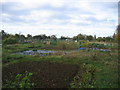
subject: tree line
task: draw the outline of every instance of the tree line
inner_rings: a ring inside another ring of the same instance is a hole
[[[6,32],[3,30],[1,30],[0,35],[1,38],[2,36],[2,43],[5,44],[12,44],[19,43],[30,42],[36,40],[44,40],[42,41],[47,40],[72,40],[76,41],[83,40],[93,41],[104,42],[114,42],[118,40],[119,37],[120,39],[120,32],[119,34],[120,25],[118,25],[117,29],[117,33],[115,34],[114,32],[113,36],[101,37],[96,37],[96,35],[93,36],[91,35],[78,34],[77,36],[73,36],[72,38],[68,37],[62,36],[59,38],[56,37],[56,35],[46,36],[48,35],[42,34],[33,36],[29,34],[26,35],[28,36],[26,36],[22,34],[13,34],[15,35],[11,34],[10,34]]]

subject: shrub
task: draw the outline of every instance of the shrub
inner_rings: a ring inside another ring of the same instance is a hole
[[[8,37],[10,38],[5,38],[7,39],[3,40],[3,44],[16,44],[18,42],[16,38],[12,37]]]
[[[78,43],[77,43],[70,41],[61,41],[57,43],[59,44],[58,45],[59,49],[65,50],[69,50],[73,49],[78,48]]]
[[[91,43],[87,42],[86,43],[82,43],[83,48],[84,47],[88,47],[91,46]]]
[[[75,76],[73,81],[70,85],[71,88],[94,88],[95,87],[96,79],[95,81],[96,76],[95,78],[96,67],[90,64],[86,65],[87,64],[83,64],[83,68],[86,70],[81,74],[81,72],[77,72],[79,73]]]
[[[34,73],[28,73],[26,70],[25,74],[17,74],[15,78],[15,81],[7,81],[7,82],[4,86],[3,84],[3,88],[33,88],[34,87],[34,83],[31,83],[30,79],[33,74]]]
[[[65,50],[66,48],[67,43],[65,42],[59,42],[58,45],[59,48]]]

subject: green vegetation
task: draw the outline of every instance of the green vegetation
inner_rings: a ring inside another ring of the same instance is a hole
[[[33,88],[34,87],[34,83],[31,83],[30,79],[33,74],[34,73],[28,73],[26,70],[25,74],[17,74],[14,81],[7,81],[7,83],[2,87],[5,88]]]
[[[116,42],[113,37],[100,38],[96,38],[96,36],[92,37],[91,35],[87,36],[80,34],[79,35],[72,38],[62,36],[59,40],[55,35],[49,36],[43,35],[39,35],[33,36],[29,35],[28,34],[26,38],[24,35],[15,34],[17,35],[11,35],[4,32],[1,33],[5,34],[3,36],[3,45],[1,51],[2,49],[2,56],[3,68],[7,68],[9,65],[13,65],[20,62],[30,61],[35,62],[43,62],[41,61],[48,62],[52,62],[77,65],[79,66],[79,69],[73,79],[69,84],[68,88],[118,88],[118,64],[119,66],[118,59],[118,46]],[[8,83],[4,84],[4,88],[18,88],[16,87],[23,88],[29,88],[33,87],[33,81],[31,84],[30,79],[33,73],[28,73],[24,74],[21,72],[23,74],[19,74],[15,77],[15,81],[8,81]],[[56,53],[46,55],[48,56],[30,55],[24,55],[14,54],[17,52],[27,51],[25,50],[31,50],[35,51],[40,50],[44,50],[59,51]],[[93,50],[94,49],[78,50],[78,49],[83,47],[84,48],[92,48],[105,49],[109,49],[110,51],[109,52],[105,51]],[[38,79],[42,78],[43,77],[38,77]],[[69,53],[65,53],[66,50]],[[48,66],[43,66],[46,67]]]
[[[106,52],[94,51],[95,50],[86,51],[88,50],[80,51],[72,51],[71,53],[64,55],[64,53],[57,54],[51,54],[53,55],[43,57],[41,56],[20,55],[16,55],[11,53],[12,51],[17,52],[15,51],[20,51],[21,48],[17,49],[15,47],[9,48],[11,47],[10,45],[8,50],[4,49],[3,50],[3,66],[6,67],[11,64],[14,64],[19,62],[30,61],[39,61],[37,62],[43,61],[47,61],[63,63],[76,64],[78,64],[83,71],[84,72],[79,71],[81,72],[78,71],[78,73],[75,77],[73,81],[70,85],[71,85],[71,88],[111,88],[117,88],[118,86],[118,75],[117,77],[118,72],[117,68],[118,64],[118,56],[117,51],[111,51],[110,53]],[[26,45],[18,45],[18,46],[22,47],[22,48],[26,46],[26,48],[28,44]],[[76,80],[77,79],[79,80]]]
[[[77,76],[74,77],[74,80],[71,84],[71,88],[95,88],[95,82],[96,84],[95,75],[96,71],[95,73],[96,69],[95,66],[90,65],[92,64],[85,65],[87,64],[83,64],[83,66],[85,69],[84,73],[83,74],[81,78],[81,72],[78,72]],[[82,81],[82,82],[81,83],[81,81]]]

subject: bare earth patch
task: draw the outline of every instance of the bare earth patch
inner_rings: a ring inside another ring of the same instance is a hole
[[[72,81],[75,75],[77,74],[78,70],[79,67],[77,65],[67,64],[58,63],[52,62],[47,62],[43,61],[41,62],[25,61],[27,62],[22,62],[14,64],[12,64],[6,67],[4,67],[2,72],[3,76],[2,78],[3,80],[3,86],[6,82],[6,80],[14,81],[12,80],[14,80],[16,75],[18,74],[22,74],[26,71],[34,73],[33,74],[33,75],[31,79],[31,81],[35,83],[35,88],[65,88],[69,87],[69,85]]]

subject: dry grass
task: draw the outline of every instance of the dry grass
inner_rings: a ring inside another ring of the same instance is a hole
[[[70,53],[61,55],[65,58],[74,58],[72,59],[79,57],[80,53],[78,52],[72,52]]]

